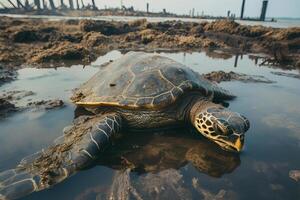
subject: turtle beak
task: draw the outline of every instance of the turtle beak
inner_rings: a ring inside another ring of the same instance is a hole
[[[242,135],[235,135],[235,134],[225,139],[227,140],[222,139],[214,140],[215,144],[216,143],[222,148],[227,151],[236,152],[241,152],[243,148],[244,144],[244,136]]]
[[[241,137],[238,137],[235,142],[233,146],[235,148],[237,152],[239,152],[243,149],[243,145],[244,143],[241,139]]]

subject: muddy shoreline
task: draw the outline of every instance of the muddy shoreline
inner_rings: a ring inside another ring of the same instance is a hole
[[[6,66],[17,66],[24,65],[55,67],[72,61],[79,63],[87,64],[94,60],[99,56],[109,51],[117,49],[126,51],[133,50],[155,51],[160,49],[162,50],[199,51],[206,50],[220,50],[231,53],[263,53],[269,56],[263,64],[267,64],[290,65],[296,67],[300,67],[300,28],[294,28],[282,29],[259,26],[251,26],[241,25],[232,21],[222,20],[208,23],[208,22],[197,23],[193,22],[188,22],[172,21],[153,23],[142,20],[127,22],[80,20],[51,21],[39,19],[18,19],[7,17],[1,17],[0,22],[0,63]]]

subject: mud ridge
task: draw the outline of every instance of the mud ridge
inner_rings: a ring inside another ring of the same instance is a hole
[[[228,72],[220,71],[215,71],[205,74],[204,75],[205,78],[211,81],[213,81],[218,83],[226,81],[232,81],[234,80],[249,83],[249,82],[256,83],[276,83],[273,81],[268,79],[263,76],[257,75],[250,75],[239,73],[237,73],[232,71]]]

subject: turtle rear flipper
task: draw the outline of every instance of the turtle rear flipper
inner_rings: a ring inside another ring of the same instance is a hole
[[[25,157],[15,169],[8,170],[0,173],[0,200],[17,199],[25,196],[33,192],[42,190],[50,187],[60,182],[79,171],[87,167],[90,167],[99,156],[101,156],[101,152],[109,146],[111,138],[120,131],[122,122],[120,116],[116,114],[109,114],[105,116],[95,117],[74,124],[74,128],[69,130],[68,132],[51,146],[46,149],[26,157]]]

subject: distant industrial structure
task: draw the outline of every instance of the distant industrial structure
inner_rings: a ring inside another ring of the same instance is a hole
[[[246,0],[242,0],[241,12],[240,17],[236,17],[236,14],[231,12],[229,9],[227,12],[227,16],[217,16],[205,15],[203,10],[201,15],[197,12],[195,8],[191,8],[188,14],[184,15],[179,15],[174,13],[168,12],[165,8],[158,12],[150,12],[150,4],[146,3],[144,11],[135,10],[133,6],[127,7],[123,4],[123,0],[120,0],[120,7],[114,8],[108,8],[104,5],[105,9],[99,9],[96,5],[96,0],[85,0],[85,5],[83,0],[61,0],[54,2],[56,0],[0,0],[0,13],[20,14],[43,15],[68,15],[77,16],[85,15],[83,16],[106,15],[133,16],[156,17],[183,17],[205,19],[225,19],[232,20],[239,19],[243,20],[260,21],[265,21],[267,12],[268,0],[262,0],[262,4],[261,13],[259,17],[253,18],[245,17],[244,13],[246,9]],[[275,21],[273,18],[271,21]]]
[[[250,20],[261,21],[265,21],[266,19],[267,8],[268,4],[268,0],[263,0],[262,2],[262,6],[261,13],[259,18],[244,18],[245,5],[246,1],[247,0],[242,0],[241,14],[240,17],[241,20]]]
[[[65,0],[60,0],[60,5],[56,6],[54,3],[54,0],[33,0],[33,3],[30,3],[29,0],[24,0],[23,2],[25,3],[22,3],[22,0],[6,0],[9,5],[14,9],[22,9],[26,11],[35,10],[51,10],[53,11],[57,9],[67,9],[74,10],[75,8],[73,0],[68,0],[69,4],[69,8],[65,3]],[[76,6],[77,10],[85,8],[88,9],[97,10],[98,8],[96,7],[95,0],[89,0],[92,2],[86,6],[85,4],[84,6],[83,0],[81,0],[79,3],[79,0],[75,0],[76,2]],[[0,1],[0,5],[5,9],[10,9],[2,3]],[[81,2],[81,6],[80,4]]]

